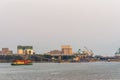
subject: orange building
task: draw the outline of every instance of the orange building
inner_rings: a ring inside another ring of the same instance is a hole
[[[61,46],[62,50],[62,54],[68,55],[72,55],[73,51],[72,53],[72,47],[69,45],[65,45]]]

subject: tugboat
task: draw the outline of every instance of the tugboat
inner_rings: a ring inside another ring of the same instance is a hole
[[[32,65],[32,60],[13,60],[11,64],[12,65]]]
[[[27,53],[23,56],[25,57],[21,60],[19,60],[17,59],[12,61],[11,64],[12,65],[32,65],[31,54],[27,54]]]

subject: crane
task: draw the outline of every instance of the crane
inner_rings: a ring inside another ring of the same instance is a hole
[[[85,51],[84,49],[84,53],[88,56],[93,56],[94,54],[92,50],[87,48],[88,47],[84,47]]]

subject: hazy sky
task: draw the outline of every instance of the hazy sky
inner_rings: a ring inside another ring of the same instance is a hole
[[[105,55],[113,55],[120,46],[120,0],[0,0],[0,49],[3,47],[8,47],[16,53],[17,45],[33,45],[34,49],[37,53],[43,53],[56,49],[61,49],[61,45],[71,45],[73,48],[73,52],[77,51],[80,47],[81,50],[85,46],[93,50],[96,55],[98,54]]]

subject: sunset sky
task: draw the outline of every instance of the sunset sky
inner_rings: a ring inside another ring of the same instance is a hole
[[[82,49],[86,46],[88,49],[92,49],[95,54],[98,55],[114,55],[114,54],[120,46],[120,0],[0,0],[0,49],[4,47],[7,47],[14,51],[14,53],[16,53],[17,45],[31,45],[33,46],[36,53],[43,53],[48,52],[52,50],[58,49],[59,50],[61,49],[61,45],[71,45],[73,48],[73,52],[77,52],[78,49]]]

